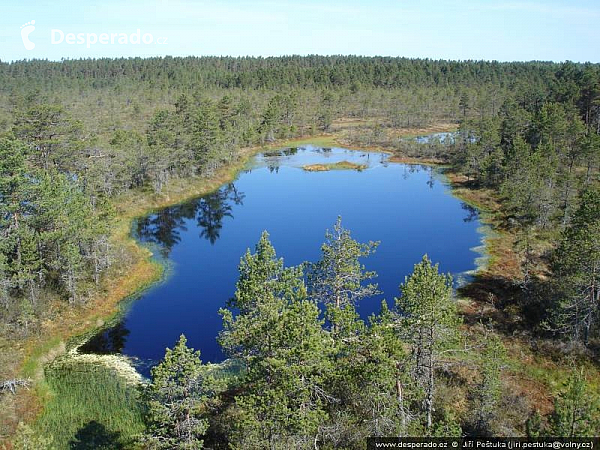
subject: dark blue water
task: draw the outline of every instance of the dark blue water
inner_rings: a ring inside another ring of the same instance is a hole
[[[121,323],[97,336],[86,346],[88,351],[119,351],[139,360],[141,373],[147,373],[147,366],[162,358],[166,347],[171,347],[182,332],[188,339],[188,344],[202,351],[202,360],[216,362],[225,358],[215,340],[222,325],[218,310],[234,292],[239,260],[248,247],[253,248],[263,230],[267,230],[278,253],[288,266],[318,260],[326,228],[332,228],[338,215],[342,216],[344,227],[350,229],[354,238],[362,242],[372,240],[381,242],[376,254],[364,260],[367,269],[378,272],[377,284],[384,295],[362,301],[358,309],[363,317],[379,310],[382,297],[392,302],[399,285],[425,253],[445,271],[460,275],[474,268],[478,254],[472,249],[480,245],[479,222],[476,213],[451,195],[440,174],[429,167],[388,163],[385,155],[338,149],[325,150],[308,147],[256,157],[251,168],[217,192],[181,205],[166,208],[139,220],[135,229],[140,240],[151,244],[154,251],[168,261],[171,269],[167,280],[146,292],[132,304]],[[303,164],[344,160],[366,163],[369,167],[362,171],[307,172],[301,169]]]

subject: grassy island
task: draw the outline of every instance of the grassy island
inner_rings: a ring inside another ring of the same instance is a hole
[[[315,172],[335,170],[356,170],[360,171],[366,169],[368,165],[354,163],[347,161],[342,161],[338,162],[325,164],[315,164],[305,165],[302,167],[304,171]]]

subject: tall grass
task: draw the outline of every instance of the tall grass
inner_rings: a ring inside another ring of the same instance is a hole
[[[56,449],[83,448],[129,448],[133,446],[135,436],[143,431],[142,409],[137,388],[134,384],[128,383],[112,369],[106,366],[79,361],[75,362],[69,360],[47,366],[45,373],[49,397],[42,414],[34,426],[38,433],[45,436],[53,436]]]

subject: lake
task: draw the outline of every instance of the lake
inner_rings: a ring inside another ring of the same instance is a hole
[[[381,241],[376,253],[363,261],[367,269],[378,272],[377,282],[382,295],[362,301],[358,309],[363,318],[379,310],[382,297],[392,304],[400,285],[425,253],[445,271],[459,279],[475,268],[482,237],[477,212],[451,195],[450,190],[439,170],[426,166],[389,163],[388,155],[335,148],[327,149],[308,146],[258,155],[236,180],[213,193],[185,203],[162,209],[138,220],[133,230],[137,238],[151,248],[157,258],[164,260],[168,268],[166,279],[130,302],[120,322],[111,328],[100,332],[83,347],[82,351],[102,353],[120,352],[133,358],[140,372],[147,375],[150,367],[163,357],[166,347],[172,347],[182,332],[188,339],[188,345],[201,350],[203,362],[219,362],[225,358],[215,340],[222,325],[218,311],[234,293],[239,260],[248,247],[253,249],[263,230],[268,230],[275,249],[288,266],[318,260],[326,229],[332,228],[338,216],[342,216],[343,224],[357,241]],[[347,161],[368,165],[365,170],[339,170],[308,172],[302,169],[304,164],[329,163]]]

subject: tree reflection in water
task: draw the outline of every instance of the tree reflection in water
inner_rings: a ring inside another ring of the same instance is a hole
[[[461,208],[467,212],[467,216],[462,220],[465,222],[472,222],[478,220],[479,216],[479,214],[476,208],[466,203],[462,202],[461,204]]]
[[[233,205],[243,205],[244,194],[237,191],[233,183],[231,183],[225,187],[200,199],[198,203],[197,220],[198,225],[201,229],[200,236],[209,240],[213,245],[220,236],[220,232],[223,226],[223,219],[226,217],[234,218],[231,213]]]
[[[232,182],[216,191],[191,202],[159,210],[155,213],[139,219],[137,223],[137,236],[140,241],[157,244],[160,248],[162,256],[167,258],[174,245],[178,244],[181,239],[181,231],[187,231],[186,220],[196,219],[198,225],[201,229],[200,236],[208,240],[213,244],[218,240],[223,224],[223,220],[227,217],[233,218],[232,211],[234,205],[242,205],[245,195],[237,190]]]
[[[95,335],[83,345],[81,346],[80,350],[82,353],[109,354],[121,353],[125,345],[126,339],[130,332],[126,327],[125,329],[124,321],[121,321],[112,327]]]

